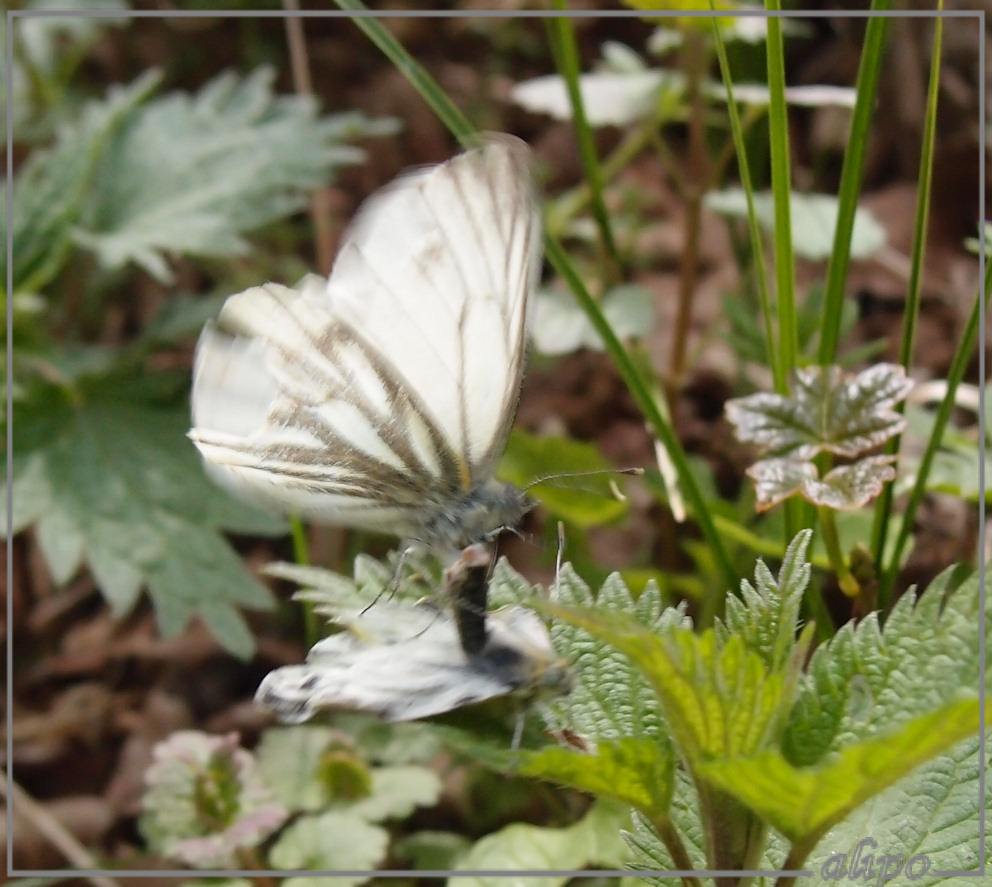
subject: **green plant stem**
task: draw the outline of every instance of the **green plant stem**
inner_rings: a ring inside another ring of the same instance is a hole
[[[792,242],[791,211],[791,170],[787,107],[785,96],[784,49],[780,18],[773,16],[767,19],[767,73],[770,96],[769,109],[769,136],[774,213],[774,228],[776,283],[776,302],[778,321],[778,345],[783,373],[786,377],[797,367],[798,339],[796,312],[795,263]],[[767,0],[766,8],[771,11],[781,11],[780,0]]]
[[[601,168],[604,182],[611,181],[622,170],[651,142],[655,130],[653,122],[649,125],[641,125],[626,135],[621,143],[603,163]],[[553,236],[559,237],[570,220],[592,201],[592,190],[588,182],[584,182],[570,191],[558,196],[554,203],[553,210],[547,214],[546,225]]]
[[[888,19],[880,16],[869,17],[856,85],[857,95],[851,123],[851,132],[844,158],[838,194],[838,215],[832,250],[828,267],[818,355],[819,365],[828,365],[835,362],[840,333],[840,322],[850,257],[851,239],[866,154],[870,125],[874,116],[878,81],[882,62]],[[888,10],[891,6],[891,0],[872,0],[871,11]]]
[[[295,563],[302,566],[309,566],[311,561],[309,554],[309,546],[306,529],[302,520],[296,515],[290,515],[290,527]],[[314,604],[309,601],[303,601],[304,628],[306,640],[310,646],[316,643],[320,636],[320,631]]]
[[[932,183],[934,149],[939,86],[943,19],[938,16],[935,21],[929,85],[920,160],[910,277],[907,291],[902,338],[900,345],[899,362],[908,372],[914,348],[917,321],[920,310],[923,262],[926,246]],[[875,564],[881,564],[892,511],[894,495],[893,484],[886,484],[876,504],[872,532],[871,552]],[[901,435],[894,435],[886,444],[885,453],[892,456],[898,453]],[[893,408],[901,415],[905,409],[905,402],[901,401]],[[938,0],[937,13],[943,9],[943,0]]]
[[[837,576],[840,587],[844,594],[852,598],[858,597],[860,590],[859,584],[851,572],[841,549],[839,535],[836,523],[834,510],[824,506],[818,506],[817,511],[819,522],[825,545],[831,564]]]
[[[545,19],[545,24],[558,68],[568,91],[572,112],[573,124],[585,179],[590,189],[590,202],[592,214],[599,230],[602,246],[612,266],[612,273],[607,275],[607,279],[616,279],[619,274],[619,261],[617,249],[603,195],[603,176],[591,129],[586,116],[579,82],[580,74],[579,62],[572,21],[566,16]],[[565,0],[554,0],[555,7],[562,10],[568,9]]]
[[[703,85],[708,59],[703,33],[695,28],[685,28],[683,32],[682,62],[687,75],[687,96],[689,108],[688,130],[689,140],[689,185],[685,194],[685,238],[682,254],[678,304],[672,335],[669,375],[666,386],[670,404],[674,394],[681,388],[686,368],[686,355],[691,325],[693,301],[696,293],[702,214],[702,204],[708,173],[705,108]]]
[[[694,866],[680,835],[669,817],[649,817],[652,826],[666,847],[677,870],[692,871]],[[703,887],[701,882],[696,876],[682,876],[682,883],[694,887]]]
[[[931,434],[918,467],[915,481],[908,498],[903,518],[890,559],[880,579],[878,593],[878,605],[883,611],[888,608],[904,551],[913,527],[916,512],[925,495],[927,478],[955,404],[956,391],[973,357],[975,345],[977,340],[983,303],[987,306],[992,289],[992,264],[986,255],[985,278],[982,291],[977,295],[971,313],[956,350],[947,378],[947,391],[937,411]]]

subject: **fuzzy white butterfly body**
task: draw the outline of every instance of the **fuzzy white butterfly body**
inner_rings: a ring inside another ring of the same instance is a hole
[[[190,433],[214,478],[243,498],[330,523],[386,532],[442,547],[460,548],[517,522],[529,505],[523,493],[492,478],[510,428],[522,379],[528,295],[536,285],[540,267],[540,226],[529,171],[529,150],[515,138],[498,137],[439,166],[405,175],[366,202],[354,222],[327,281],[310,276],[295,290],[272,283],[229,297],[217,321],[204,329],[196,353],[192,405],[194,427]]]

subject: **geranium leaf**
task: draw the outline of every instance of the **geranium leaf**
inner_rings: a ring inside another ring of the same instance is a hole
[[[874,365],[856,375],[847,374],[838,366],[815,366],[797,370],[793,393],[790,397],[764,392],[728,401],[726,405],[727,417],[735,425],[738,438],[766,448],[772,456],[787,456],[792,459],[809,460],[823,450],[851,459],[902,431],[906,421],[891,408],[906,396],[913,384],[901,366],[883,363]]]
[[[803,488],[807,482],[815,481],[817,477],[817,470],[815,465],[807,460],[781,458],[760,460],[749,467],[746,473],[755,481],[756,507],[757,511],[764,511],[776,505]]]
[[[825,475],[822,481],[812,479],[803,484],[802,493],[805,498],[812,503],[840,510],[848,510],[860,508],[880,493],[884,484],[893,480],[897,474],[893,465],[894,457],[879,456],[863,459],[850,465],[841,466],[832,470]]]

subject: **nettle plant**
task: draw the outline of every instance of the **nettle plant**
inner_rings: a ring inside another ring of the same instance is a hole
[[[637,598],[615,574],[596,593],[566,564],[549,591],[532,587],[501,560],[491,580],[492,605],[525,602],[550,619],[554,650],[575,671],[572,692],[530,708],[520,748],[511,747],[507,707],[491,703],[442,716],[434,725],[403,725],[387,746],[317,724],[268,730],[253,757],[226,737],[173,737],[160,747],[148,779],[143,830],[155,848],[187,864],[336,870],[370,868],[389,860],[427,862],[457,870],[618,868],[685,872],[811,869],[825,880],[851,877],[883,882],[901,874],[924,883],[939,883],[937,872],[978,867],[977,819],[982,758],[978,741],[980,596],[977,575],[958,583],[953,569],[942,574],[917,598],[905,594],[881,627],[876,615],[848,625],[810,654],[816,626],[800,624],[800,607],[811,578],[808,529],[793,539],[777,576],[759,560],[753,578],[726,598],[726,616],[704,631],[693,625],[684,605],[667,608],[653,583]],[[513,825],[472,844],[452,833],[415,833],[392,845],[383,821],[403,818],[440,795],[440,779],[424,765],[440,740],[497,770],[578,790],[594,799],[580,820],[564,827]],[[317,569],[281,568],[312,587],[303,596],[333,609],[376,599],[391,567],[361,558],[353,582]],[[411,603],[424,587],[404,580],[396,594]],[[684,874],[682,883],[699,883],[699,876]]]

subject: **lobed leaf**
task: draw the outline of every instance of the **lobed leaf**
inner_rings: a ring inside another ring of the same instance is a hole
[[[727,401],[726,412],[740,440],[753,442],[766,449],[774,456],[786,456],[798,460],[809,460],[824,450],[851,459],[902,431],[906,421],[891,408],[906,396],[913,384],[901,366],[883,363],[874,365],[856,375],[847,374],[838,366],[817,366],[796,370],[793,394],[789,397],[765,392]]]
[[[220,75],[194,95],[173,92],[145,105],[129,116],[102,153],[85,214],[76,233],[77,241],[95,252],[102,265],[112,268],[134,261],[164,283],[172,278],[165,256],[170,253],[210,256],[241,255],[249,248],[242,234],[303,207],[310,190],[327,183],[337,168],[361,160],[361,150],[340,144],[342,137],[370,134],[378,130],[359,115],[319,119],[316,102],[310,97],[273,95],[274,70],[262,67],[243,78],[231,72]]]
[[[755,481],[757,511],[767,510],[797,492],[809,502],[838,510],[854,510],[862,507],[879,494],[885,484],[895,479],[894,456],[876,456],[862,459],[852,464],[834,468],[820,480],[815,466],[812,462],[795,459],[768,459],[759,461],[748,468],[746,473]]]
[[[209,483],[187,438],[188,414],[184,404],[164,406],[142,396],[141,382],[108,377],[88,383],[78,403],[29,401],[15,409],[12,493],[15,504],[13,525],[2,529],[13,534],[34,523],[42,552],[56,582],[65,582],[84,564],[90,568],[102,593],[117,615],[131,610],[142,587],[146,587],[155,605],[158,624],[166,636],[178,633],[195,613],[201,616],[222,645],[240,657],[250,657],[254,641],[237,607],[269,608],[273,599],[224,540],[220,529],[271,534],[281,532],[284,522],[234,502]]]

